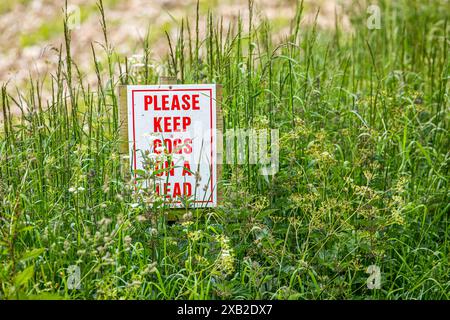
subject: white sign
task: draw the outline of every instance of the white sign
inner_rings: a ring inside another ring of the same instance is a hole
[[[189,199],[193,207],[215,207],[217,203],[216,183],[217,179],[216,166],[216,85],[212,84],[195,85],[135,85],[127,86],[128,115],[128,135],[131,164],[136,175],[136,170],[143,170],[144,153],[148,153],[148,159],[154,160],[153,173],[156,178],[154,186],[156,194],[163,197],[173,207],[184,207],[183,200]]]

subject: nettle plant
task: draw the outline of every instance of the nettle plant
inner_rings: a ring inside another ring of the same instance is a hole
[[[248,16],[228,25],[210,12],[202,24],[199,5],[195,20],[183,19],[175,39],[168,32],[168,54],[160,61],[152,60],[150,36],[143,38],[140,56],[128,58],[115,53],[107,36],[105,9],[99,0],[100,23],[104,34],[101,46],[91,45],[96,83],[88,85],[71,52],[71,31],[65,18],[64,44],[54,50],[58,57],[54,72],[43,82],[32,76],[26,89],[10,90],[10,85],[1,87],[0,100],[3,121],[0,127],[0,298],[197,299],[217,298],[256,299],[288,298],[293,299],[449,299],[449,145],[448,25],[445,5],[435,2],[380,2],[382,28],[367,29],[366,7],[359,1],[343,12],[350,18],[351,30],[343,30],[338,22],[333,30],[323,30],[317,23],[305,24],[303,3],[299,3],[288,35],[277,41],[274,36],[279,26],[256,14],[250,0]],[[120,153],[117,85],[157,83],[162,72],[182,83],[220,83],[224,89],[222,102],[224,137],[228,130],[276,129],[279,133],[279,168],[275,175],[261,175],[260,166],[251,163],[248,143],[241,159],[223,164],[223,200],[218,207],[204,210],[190,208],[191,197],[181,197],[180,223],[168,223],[173,206],[154,185],[167,179],[167,170],[172,170],[171,152],[144,155],[144,170],[130,171],[129,157]],[[369,287],[367,270],[381,271],[381,288]]]

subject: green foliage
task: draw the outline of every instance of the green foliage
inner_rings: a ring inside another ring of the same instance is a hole
[[[150,42],[144,40],[142,61],[128,60],[109,51],[103,5],[99,3],[107,60],[99,63],[94,45],[92,49],[99,84],[96,90],[86,85],[70,55],[60,54],[58,68],[51,79],[52,94],[47,106],[41,96],[39,84],[30,83],[31,90],[17,99],[3,87],[0,96],[5,119],[0,140],[0,298],[157,299],[448,299],[450,290],[449,265],[449,96],[448,25],[444,10],[439,2],[381,2],[384,23],[380,30],[367,30],[365,10],[354,5],[350,14],[353,32],[300,25],[302,6],[298,10],[289,40],[273,44],[269,20],[256,25],[249,16],[250,28],[244,31],[240,18],[235,29],[221,25],[210,13],[206,26],[197,26],[198,21],[185,20],[176,40],[169,37],[169,56],[161,63],[182,83],[222,83],[224,128],[277,128],[280,133],[280,171],[268,179],[258,174],[258,165],[224,165],[225,201],[215,210],[186,209],[179,223],[167,223],[168,207],[149,190],[137,193],[119,149],[117,84],[156,83],[157,73],[149,56]],[[368,290],[366,267],[375,264],[382,269],[381,289]],[[81,289],[68,288],[68,266],[81,267]],[[145,180],[154,178],[151,170],[139,172],[137,187]],[[22,111],[17,118],[10,115],[13,104]],[[190,30],[206,29],[204,40]],[[69,30],[65,30],[66,47],[70,47]]]

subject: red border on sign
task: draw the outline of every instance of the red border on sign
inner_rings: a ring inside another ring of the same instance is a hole
[[[211,157],[210,172],[210,181],[211,193],[210,200],[206,201],[198,200],[192,201],[195,203],[213,203],[213,147],[212,149],[213,143],[213,134],[212,111],[212,89],[203,88],[199,89],[188,88],[186,89],[139,89],[131,90],[132,96],[132,114],[133,136],[133,151],[134,155],[133,159],[134,165],[134,171],[138,170],[137,169],[136,150],[136,140],[135,127],[134,92],[152,92],[175,91],[209,91],[210,95],[210,125],[211,133],[210,148],[211,154],[210,152]],[[175,203],[181,203],[181,201],[175,201]],[[136,180],[136,173],[134,173],[135,178]]]

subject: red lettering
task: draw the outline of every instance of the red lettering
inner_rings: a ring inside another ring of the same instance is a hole
[[[171,190],[172,189],[170,187],[171,183],[165,183],[164,186],[164,196],[165,194],[166,198],[170,198],[170,195],[168,194]]]
[[[173,142],[173,152],[177,154],[181,154],[182,152],[182,147],[180,146],[182,142],[181,139],[175,139]]]
[[[180,105],[178,97],[178,95],[174,95],[173,97],[172,106],[172,110],[180,110]]]
[[[151,105],[153,101],[153,100],[152,96],[144,96],[144,110],[147,111],[148,111],[150,103]]]
[[[163,132],[161,127],[161,123],[162,117],[155,117],[153,118],[154,120],[154,130],[152,131],[157,132]]]
[[[191,168],[190,165],[189,161],[184,161],[183,168],[182,176],[186,176],[187,175],[192,176]]]
[[[185,132],[187,128],[191,123],[191,118],[189,117],[183,117],[183,129]]]
[[[175,132],[179,132],[180,130],[180,126],[181,122],[180,124],[181,117],[175,116],[177,117],[173,117],[173,131]]]
[[[170,169],[167,171],[166,172],[166,176],[168,172],[169,174],[169,176],[174,176],[174,167],[175,169],[174,164],[172,160],[170,166],[168,162],[169,161],[165,161],[165,163],[166,169]]]
[[[167,107],[168,101],[169,96],[167,95],[162,95],[162,110],[170,110],[168,106]]]
[[[164,143],[165,149],[166,154],[171,154],[172,152],[172,140],[168,138],[166,139],[164,139]]]
[[[183,184],[183,192],[186,197],[190,197],[192,194],[192,188],[191,183],[187,182]]]
[[[160,151],[162,143],[160,139],[155,139],[153,144],[154,148],[154,152],[157,154],[161,154],[161,149]]]
[[[173,161],[169,164],[168,160],[163,163],[157,163],[155,166],[155,168],[156,176],[160,177],[164,175],[165,176],[174,176],[174,169],[175,169]]]
[[[186,110],[185,111],[192,109],[193,110],[200,110],[199,99],[200,99],[199,94],[195,94],[191,95],[185,94],[181,96],[181,103],[179,95],[174,95],[171,97],[166,94],[161,96],[155,95],[144,95],[144,110],[147,111],[153,106],[154,111]],[[158,96],[161,100],[161,106],[158,105]]]
[[[189,97],[189,95],[183,95],[182,98],[183,103],[182,105],[182,109],[185,110],[189,110],[190,106]]]
[[[163,196],[167,198],[174,198],[179,197],[183,195],[189,198],[192,194],[192,187],[191,183],[187,182],[183,183],[182,187],[183,191],[181,193],[181,186],[179,182],[174,183],[173,188],[173,192],[174,193],[170,194],[172,190],[171,187],[171,183],[167,182],[168,183],[157,184],[156,187],[156,191],[157,195],[161,196],[161,186],[164,192]]]
[[[155,154],[161,154],[162,152],[161,147],[164,146],[164,149],[165,153],[169,153],[169,154],[173,153],[178,154],[191,154],[192,152],[192,139],[188,138],[184,139],[184,141],[180,140],[182,139],[177,138],[172,141],[173,140],[169,138],[165,138],[162,142],[161,139],[154,139],[153,142],[153,150]]]
[[[175,198],[181,196],[181,192],[179,183],[175,183],[174,188],[173,194],[173,198]]]
[[[192,110],[200,110],[199,103],[199,96],[198,94],[194,94],[193,96],[192,94]]]
[[[192,139],[188,138],[184,140],[185,147],[184,149],[184,153],[186,154],[190,154],[192,152],[192,148],[191,143],[192,145]]]

